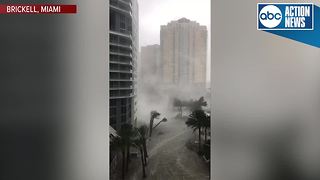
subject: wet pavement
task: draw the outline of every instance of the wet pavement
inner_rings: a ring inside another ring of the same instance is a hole
[[[147,176],[144,180],[209,180],[209,168],[202,158],[198,156],[197,153],[188,149],[186,145],[190,140],[195,138],[195,135],[191,129],[186,126],[184,120],[178,120],[174,119],[160,125],[154,132],[151,141],[149,141],[148,146],[149,158],[147,168],[146,167]],[[141,164],[137,164],[133,173],[134,174],[129,175],[128,180],[142,180],[142,171]]]

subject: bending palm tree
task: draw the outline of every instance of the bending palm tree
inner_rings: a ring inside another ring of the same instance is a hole
[[[158,118],[160,115],[161,114],[156,111],[152,111],[151,114],[150,122],[149,131],[149,136],[150,138],[152,136],[152,132],[154,119]]]
[[[186,125],[191,128],[195,130],[194,131],[198,130],[199,136],[199,153],[201,150],[201,128],[204,127],[204,122],[206,118],[206,115],[204,111],[202,110],[196,110],[191,113],[193,114],[190,114],[188,120],[187,118]]]

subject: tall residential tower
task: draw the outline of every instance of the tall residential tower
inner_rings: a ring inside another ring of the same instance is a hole
[[[206,79],[207,46],[207,30],[206,26],[202,26],[198,23],[185,18],[182,18],[176,21],[172,21],[166,25],[161,26],[161,33],[160,37],[161,49],[161,74],[163,83],[174,86],[195,87],[205,87]]]
[[[114,129],[119,130],[123,124],[128,123],[133,125],[136,121],[136,81],[137,75],[136,71],[137,67],[138,45],[138,5],[137,0],[110,0],[110,124]]]

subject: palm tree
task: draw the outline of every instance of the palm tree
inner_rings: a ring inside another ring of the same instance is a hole
[[[126,152],[126,148],[127,146],[125,142],[122,137],[118,136],[119,137],[115,137],[112,142],[112,147],[116,148],[114,149],[119,149],[121,150],[122,160],[122,179],[124,180],[125,176],[125,172],[126,156],[125,158],[126,153],[124,152]]]
[[[125,174],[128,170],[130,159],[130,147],[134,145],[139,144],[140,142],[138,144],[137,140],[138,139],[140,140],[142,144],[144,144],[146,140],[138,135],[138,131],[130,124],[123,124],[121,128],[118,133],[119,136],[115,137],[112,143],[112,146],[117,149],[119,149],[121,150],[122,158],[122,179],[126,178],[125,177]],[[145,132],[143,132],[144,127],[142,128],[141,129],[141,134],[145,135],[142,137],[145,137],[147,133],[147,131]],[[144,166],[146,161],[144,158],[144,152],[142,158],[144,164]],[[141,147],[143,151],[144,145],[141,146]]]
[[[204,122],[205,137],[205,143],[207,140],[207,129],[210,128],[211,122],[211,120],[210,115],[206,115],[206,119],[205,117]]]
[[[147,138],[148,134],[148,127],[147,125],[143,125],[141,126],[137,129],[139,134],[141,137],[140,136],[142,143],[143,150],[144,156],[143,155],[144,159],[144,164],[147,164],[146,158],[148,158],[148,154],[147,150],[146,141],[148,137]]]
[[[195,110],[190,114],[188,120],[187,118],[186,125],[191,128],[195,130],[194,131],[198,130],[199,136],[199,153],[201,150],[201,128],[204,127],[204,122],[206,118],[207,115],[206,114],[203,110]]]
[[[192,99],[188,101],[184,102],[182,102],[183,104],[183,106],[187,107],[191,112],[196,110],[200,110],[207,106],[207,102],[205,101],[204,97],[200,97],[198,100],[194,100]]]
[[[149,137],[153,136],[152,135],[152,132],[154,119],[159,118],[160,114],[160,113],[156,111],[152,111],[151,114],[150,120],[149,133]]]
[[[122,156],[124,157],[126,156],[125,170],[128,171],[128,168],[130,160],[130,148],[132,145],[133,139],[135,135],[135,133],[132,125],[130,124],[123,124],[119,132],[119,134],[121,138],[123,145],[124,143],[125,148],[124,152],[121,153],[125,153],[126,151],[126,155]]]
[[[173,100],[173,105],[174,107],[178,107],[179,113],[177,116],[179,117],[177,118],[182,118],[183,113],[182,109],[183,103],[180,99],[176,98]]]
[[[146,163],[144,150],[144,146],[145,140],[143,136],[141,135],[139,129],[141,128],[137,129],[138,135],[134,141],[135,146],[139,149],[141,157],[142,170],[143,174],[143,178],[147,177],[146,176],[146,172],[145,169]]]

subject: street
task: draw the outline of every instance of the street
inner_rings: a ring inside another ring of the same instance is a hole
[[[183,120],[170,119],[167,123],[163,123],[158,127],[154,130],[151,141],[149,142],[148,147],[149,157],[148,164],[146,168],[147,175],[146,180],[205,180],[209,179],[209,168],[207,164],[198,156],[196,152],[189,150],[186,145],[190,140],[195,138],[192,130],[185,125],[185,121]],[[128,176],[130,180],[142,180],[142,175],[141,162],[136,171],[132,175]]]

